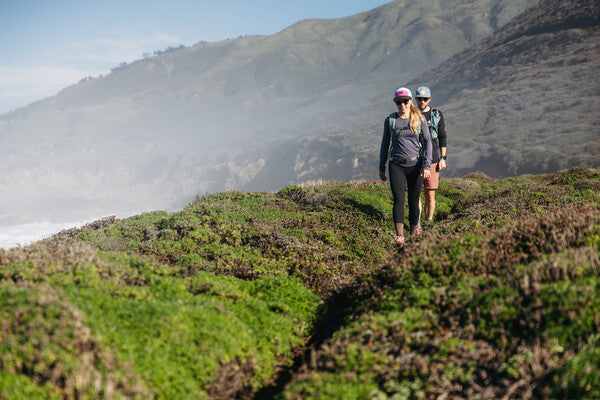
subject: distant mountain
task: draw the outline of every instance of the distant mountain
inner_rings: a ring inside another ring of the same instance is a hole
[[[600,3],[581,0],[560,1],[546,0],[526,11],[502,27],[493,35],[448,59],[405,84],[412,88],[428,84],[434,95],[433,104],[444,110],[449,134],[449,167],[445,176],[461,176],[471,171],[481,171],[496,178],[528,173],[550,172],[574,166],[600,167],[600,73],[597,67],[600,63]],[[358,179],[376,176],[383,119],[394,109],[388,90],[360,106],[346,112],[365,122],[331,127],[325,134],[293,141],[258,152],[240,163],[256,166],[259,159],[263,166],[253,179],[244,181],[243,188],[249,189],[256,185],[274,188],[288,183],[324,179]],[[224,167],[234,171],[241,166],[230,164]],[[330,120],[344,120],[340,114]]]
[[[41,218],[53,220],[78,218],[116,212],[137,212],[146,209],[177,207],[198,193],[216,191],[234,182],[248,182],[260,167],[258,160],[253,171],[244,165],[232,175],[230,166],[259,148],[331,129],[332,115],[344,114],[343,124],[365,123],[360,115],[344,115],[345,110],[359,107],[385,92],[487,36],[512,17],[538,1],[464,0],[415,2],[402,0],[389,3],[370,11],[339,19],[302,21],[272,36],[252,36],[212,43],[202,43],[115,68],[111,74],[66,88],[57,95],[0,117],[0,225]]]

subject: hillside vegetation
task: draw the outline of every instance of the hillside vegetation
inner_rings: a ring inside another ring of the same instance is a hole
[[[121,220],[109,218],[84,227],[63,232],[27,247],[0,251],[0,399],[179,399],[278,398],[282,399],[543,398],[596,398],[600,397],[600,170],[578,168],[552,174],[495,180],[481,174],[441,180],[435,222],[425,226],[425,233],[398,250],[392,243],[391,198],[388,184],[377,181],[332,182],[311,186],[288,186],[276,193],[226,192],[200,197],[177,213],[151,212]]]

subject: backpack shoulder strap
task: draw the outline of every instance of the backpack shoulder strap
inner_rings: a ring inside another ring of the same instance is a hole
[[[398,114],[395,112],[394,112],[390,114],[388,118],[389,122],[389,126],[390,134],[394,132],[395,128],[395,124]]]
[[[428,126],[429,126],[432,139],[437,139],[438,135],[438,128],[439,122],[441,118],[439,110],[432,108],[431,111],[430,122],[429,120]]]
[[[439,110],[434,108],[432,108],[431,117],[431,121],[437,128],[437,125],[439,122],[441,118],[441,115]]]

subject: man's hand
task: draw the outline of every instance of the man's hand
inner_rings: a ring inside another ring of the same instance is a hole
[[[440,171],[445,169],[446,167],[446,160],[442,159],[441,159],[438,164],[439,165],[439,169]]]
[[[424,179],[426,179],[430,178],[431,175],[430,170],[423,170],[422,174]]]
[[[379,176],[382,181],[386,181],[386,177],[385,172],[381,172],[380,171]]]

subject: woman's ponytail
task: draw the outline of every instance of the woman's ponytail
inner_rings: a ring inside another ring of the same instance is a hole
[[[416,133],[421,131],[421,126],[424,120],[424,118],[421,113],[420,111],[411,101],[410,106],[410,120],[409,124],[411,131],[415,132]]]

